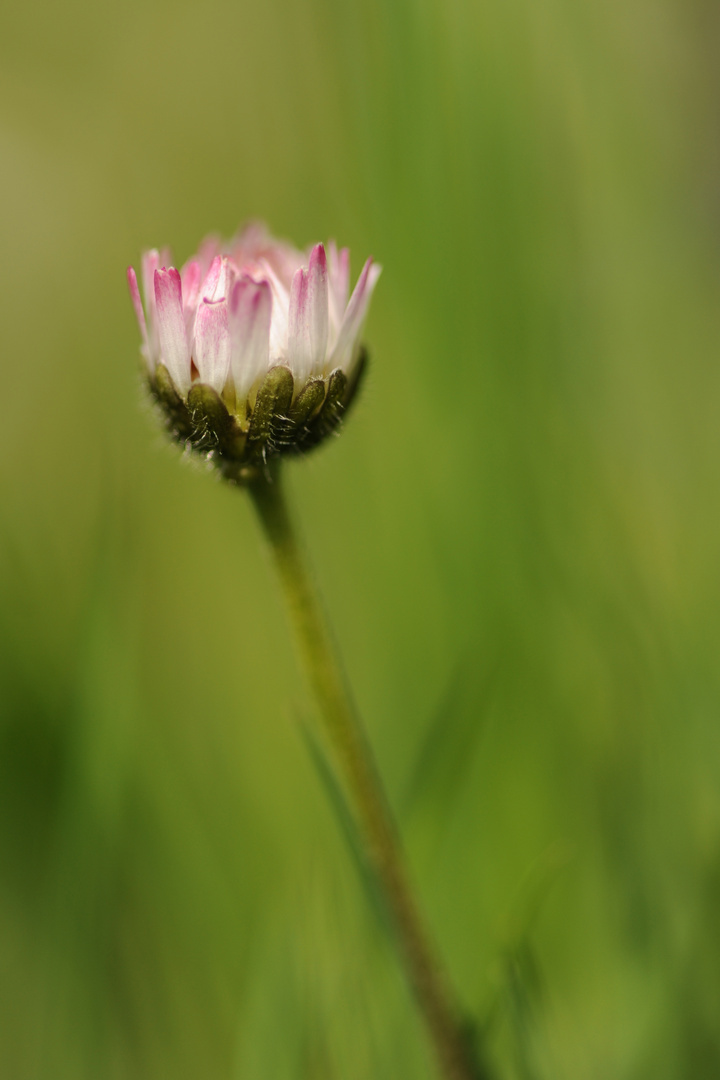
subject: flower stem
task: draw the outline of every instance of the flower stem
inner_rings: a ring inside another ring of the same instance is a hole
[[[325,735],[345,789],[367,859],[378,880],[391,916],[404,967],[436,1054],[440,1075],[447,1080],[480,1080],[479,1067],[474,1063],[467,1032],[442,968],[425,929],[406,872],[400,841],[366,735],[356,710],[309,571],[290,516],[277,469],[272,475],[259,477],[248,487],[275,559],[300,655],[319,705]]]

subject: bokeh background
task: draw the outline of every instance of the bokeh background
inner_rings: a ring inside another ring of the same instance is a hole
[[[424,909],[499,1080],[709,1080],[720,1075],[720,490],[718,7],[706,0],[300,0],[49,4],[7,4],[0,18],[0,199],[2,374],[0,557],[0,1074],[10,1080],[376,1080],[433,1076],[427,1046],[388,943],[302,733],[314,709],[295,662],[276,585],[247,501],[166,446],[140,388],[136,329],[123,275],[142,248],[169,243],[182,262],[209,230],[228,235],[253,216],[302,245],[331,236],[351,246],[356,273],[369,252],[385,264],[365,334],[374,360],[365,391],[341,438],[289,469],[288,486],[401,826]]]

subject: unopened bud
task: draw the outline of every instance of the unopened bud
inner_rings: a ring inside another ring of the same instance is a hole
[[[211,459],[227,477],[241,483],[252,479],[277,455],[308,451],[336,430],[353,399],[365,366],[366,352],[358,342],[380,267],[368,259],[350,297],[348,250],[319,244],[304,254],[285,243],[273,240],[261,226],[251,225],[226,247],[211,239],[204,242],[199,253],[179,271],[155,250],[144,254],[142,264],[144,307],[134,270],[127,271],[130,290],[143,341],[141,346],[150,387],[172,436],[188,448]]]

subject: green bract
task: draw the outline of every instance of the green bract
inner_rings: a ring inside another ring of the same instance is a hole
[[[326,378],[312,377],[298,387],[289,367],[281,365],[270,368],[254,395],[242,402],[228,401],[209,385],[198,381],[192,385],[185,401],[178,392],[164,364],[158,363],[149,380],[150,390],[161,411],[167,430],[176,441],[215,464],[224,477],[236,483],[249,483],[275,458],[282,454],[300,454],[308,452],[337,430],[355,397],[367,363],[367,351],[362,347],[349,377],[338,367]]]

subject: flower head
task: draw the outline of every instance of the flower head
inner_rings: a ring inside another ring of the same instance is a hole
[[[358,341],[380,268],[368,259],[350,296],[348,250],[317,244],[305,253],[271,237],[262,225],[251,224],[226,246],[211,236],[180,270],[172,267],[169,252],[152,250],[143,254],[141,275],[144,307],[135,271],[128,268],[128,283],[142,338],[141,347],[150,387],[175,438],[216,460],[226,475],[237,481],[251,479],[269,459],[281,453],[304,451],[319,443],[338,424],[355,393],[366,356]]]

